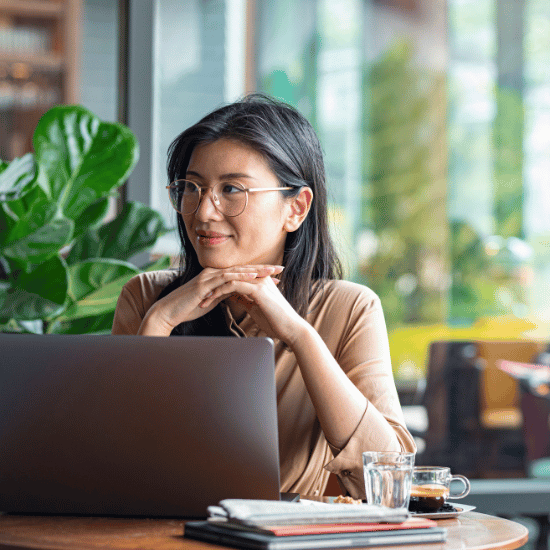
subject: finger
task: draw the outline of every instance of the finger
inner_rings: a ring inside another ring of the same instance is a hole
[[[202,308],[209,307],[214,300],[222,300],[227,298],[234,294],[248,294],[255,289],[250,285],[253,284],[259,279],[247,281],[246,282],[238,279],[234,279],[215,288],[209,296],[204,298],[199,305]]]
[[[235,294],[231,296],[230,295],[230,299],[244,304],[250,304],[255,303],[254,300],[247,296],[242,294]]]
[[[236,302],[246,309],[244,310],[250,311],[251,309],[256,303],[255,301],[251,299],[246,296],[240,294],[236,294],[234,295],[230,295],[229,298],[226,298],[226,301]]]
[[[284,266],[276,265],[273,265],[269,266],[264,266],[264,269],[258,271],[267,271],[273,274],[279,274],[284,270]]]
[[[202,297],[202,301],[198,304],[202,308],[210,306],[212,300],[217,298],[224,299],[228,298],[230,294],[234,293],[250,291],[251,287],[246,286],[246,287],[239,286],[240,281],[246,284],[259,284],[266,280],[269,276],[262,277],[260,272],[247,272],[245,273],[227,273],[222,275],[225,282],[214,288]],[[277,285],[280,283],[280,279],[271,276],[271,280]]]
[[[212,309],[218,305],[223,299],[223,297],[219,298],[211,299],[206,299],[199,303],[199,307],[202,309],[208,308]]]
[[[221,269],[213,268],[206,268],[201,272],[199,276],[203,279],[204,282],[213,280],[221,276],[228,276],[232,274],[234,275],[245,276],[246,273],[257,273],[259,269],[263,268],[265,266],[233,266],[233,267]]]
[[[262,264],[258,265],[235,266],[232,268],[228,268],[228,270],[234,270],[242,269],[263,272],[280,273],[284,270],[284,266],[279,265]]]
[[[258,276],[258,272],[243,272],[241,273],[221,273],[221,281],[219,280],[219,276],[211,279],[207,282],[211,283],[207,287],[207,291],[202,297],[202,301],[213,296],[216,289],[230,281],[235,280],[244,280],[249,281],[254,279]]]
[[[217,280],[220,276],[226,281],[240,278],[246,280],[249,278],[264,278],[273,275],[279,275],[283,270],[285,266],[273,265],[246,265],[244,266],[234,266],[229,268],[219,269],[206,268],[202,273],[204,273],[205,282],[211,283]]]

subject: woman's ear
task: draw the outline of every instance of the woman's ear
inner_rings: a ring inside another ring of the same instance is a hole
[[[290,208],[283,228],[288,232],[293,232],[298,229],[306,217],[310,209],[313,197],[313,193],[310,187],[304,185],[300,190],[299,194],[294,198],[290,204]]]

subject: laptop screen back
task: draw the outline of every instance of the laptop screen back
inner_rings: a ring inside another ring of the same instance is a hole
[[[226,498],[279,499],[279,467],[273,344],[268,338],[95,336],[85,335],[5,335],[0,335],[1,360],[0,365],[0,511],[62,514],[205,517],[206,507]]]

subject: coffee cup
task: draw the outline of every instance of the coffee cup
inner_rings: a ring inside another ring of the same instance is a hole
[[[416,512],[425,513],[435,512],[445,504],[448,498],[457,499],[463,498],[469,494],[470,490],[470,484],[468,479],[461,475],[451,475],[450,468],[446,467],[418,466],[413,469],[411,491],[409,505],[409,509]],[[451,485],[452,481],[458,481],[462,483],[463,487],[462,491],[457,493],[452,490]]]
[[[366,495],[368,504],[393,508],[408,509],[415,454],[400,452],[363,452],[363,459]]]

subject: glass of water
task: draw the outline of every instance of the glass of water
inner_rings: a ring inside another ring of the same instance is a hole
[[[364,475],[367,500],[368,504],[397,508],[408,509],[410,496],[415,455],[414,453],[392,452],[363,452]]]

